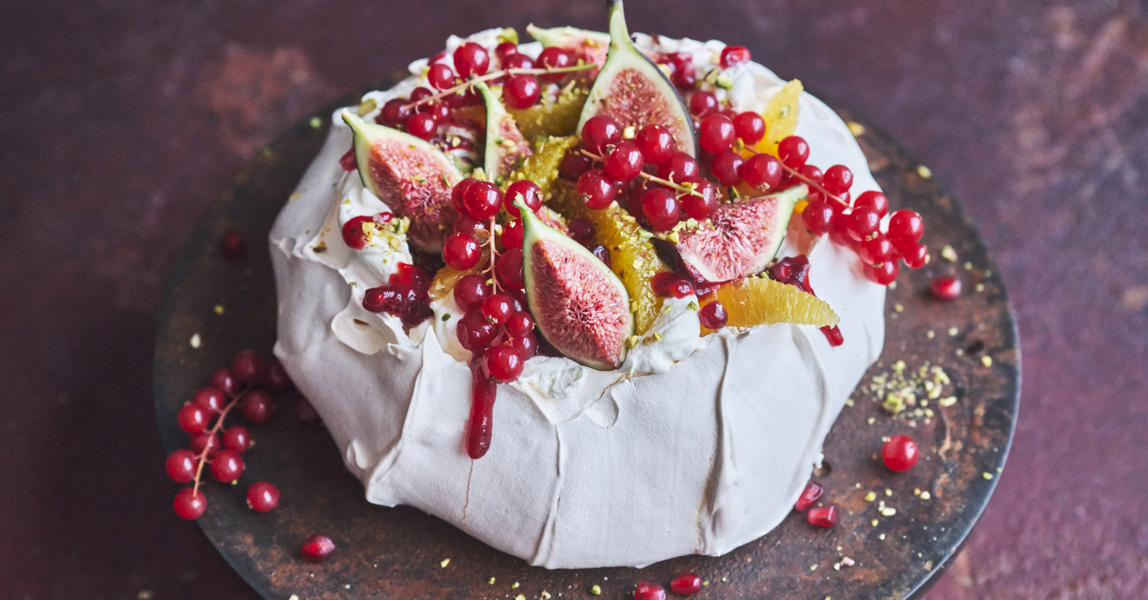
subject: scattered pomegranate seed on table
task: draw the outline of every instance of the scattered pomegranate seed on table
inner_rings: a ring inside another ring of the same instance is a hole
[[[666,596],[664,588],[656,584],[643,581],[638,583],[637,589],[634,595],[634,600],[665,600]]]
[[[884,462],[888,468],[896,472],[908,471],[917,463],[919,456],[919,449],[917,443],[911,437],[904,435],[895,435],[883,444],[881,454]]]
[[[808,510],[807,519],[810,524],[822,527],[830,528],[835,526],[838,522],[838,506],[831,505],[812,508]]]
[[[235,260],[243,258],[246,254],[246,245],[242,236],[236,230],[229,230],[224,233],[220,247],[221,252],[225,258]]]
[[[960,296],[962,289],[962,283],[955,275],[943,275],[933,279],[930,284],[932,295],[936,298],[944,300],[954,300]]]
[[[309,537],[303,544],[301,548],[301,553],[304,558],[313,562],[319,562],[324,560],[335,548],[335,544],[329,538],[316,534]]]
[[[822,497],[824,490],[822,486],[815,481],[810,480],[806,485],[802,493],[799,497],[794,506],[794,511],[803,512],[806,510]]]
[[[696,593],[701,590],[703,583],[701,577],[692,572],[686,572],[674,578],[671,582],[671,591],[677,594],[687,595]]]

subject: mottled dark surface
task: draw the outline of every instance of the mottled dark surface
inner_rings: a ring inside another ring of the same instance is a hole
[[[151,399],[152,340],[162,291],[195,221],[261,145],[315,107],[439,48],[447,33],[527,23],[599,26],[605,14],[599,3],[456,3],[176,2],[8,2],[0,3],[0,222],[10,237],[0,272],[0,404],[5,410],[0,426],[0,596],[15,598],[252,598],[196,527],[178,521],[169,508],[176,486],[164,479]],[[754,2],[628,3],[633,29],[742,43],[783,76],[799,77],[877,123],[916,153],[961,201],[992,249],[1017,311],[1026,371],[1022,409],[1009,466],[972,541],[928,598],[1137,598],[1148,585],[1148,449],[1145,445],[1148,319],[1148,197],[1142,179],[1148,167],[1148,11],[1142,2],[890,1],[767,0]]]

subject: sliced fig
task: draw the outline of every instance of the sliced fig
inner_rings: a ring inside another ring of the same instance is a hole
[[[452,188],[463,178],[452,159],[426,141],[388,127],[366,122],[351,112],[344,110],[342,116],[354,133],[353,148],[359,173],[365,187],[386,204],[396,215],[408,217],[411,223],[407,238],[415,247],[426,252],[436,253],[440,251],[445,237],[451,233],[451,227],[459,215],[452,205],[451,196]]]
[[[785,237],[794,205],[808,195],[808,188],[803,184],[767,196],[720,205],[712,217],[706,221],[679,231],[676,247],[683,262],[709,282],[723,282],[741,278],[760,272],[773,259]]]
[[[484,159],[484,169],[489,180],[500,184],[510,172],[521,166],[521,161],[531,154],[530,146],[516,126],[514,118],[507,112],[500,99],[490,88],[480,81],[474,84],[482,95],[486,108],[486,135]]]
[[[527,299],[537,327],[547,341],[562,354],[582,364],[598,370],[610,370],[618,368],[626,358],[627,340],[634,332],[634,320],[630,310],[630,298],[625,287],[611,269],[580,244],[546,225],[520,202],[515,201],[521,212],[524,227],[523,244],[523,267]]]
[[[673,85],[659,68],[633,45],[628,32],[621,0],[609,0],[610,40],[608,56],[589,94],[578,124],[578,132],[589,118],[600,114],[610,116],[624,128],[633,127],[639,129],[648,124],[658,124],[668,128],[674,137],[676,149],[695,157],[698,155],[696,138],[688,110]]]
[[[561,27],[546,29],[542,29],[530,24],[527,28],[527,32],[545,47],[560,47],[571,52],[576,63],[580,61],[586,64],[601,64],[605,62],[608,52],[608,46],[610,42],[610,35],[605,33],[585,30],[569,27]],[[577,76],[583,76],[583,73],[593,77],[597,70],[590,70],[585,72],[579,72]]]

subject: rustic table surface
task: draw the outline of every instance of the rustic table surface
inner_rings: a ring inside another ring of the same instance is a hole
[[[0,5],[0,218],[10,244],[0,263],[0,488],[0,598],[254,598],[196,528],[174,517],[151,400],[151,371],[156,314],[169,274],[194,222],[248,159],[280,131],[322,103],[439,50],[447,34],[529,22],[601,28],[605,14],[600,2],[499,2],[451,2],[176,1],[39,2],[8,0]],[[968,546],[928,598],[1142,598],[1148,577],[1148,447],[1141,441],[1148,422],[1148,190],[1148,10],[1143,2],[900,1],[780,0],[655,3],[630,0],[632,29],[744,44],[782,76],[798,77],[877,123],[912,150],[960,200],[993,249],[1019,318],[1025,374],[1020,418],[1008,469]]]

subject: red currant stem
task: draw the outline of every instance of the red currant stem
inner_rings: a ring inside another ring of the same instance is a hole
[[[498,285],[497,276],[495,270],[496,257],[497,253],[495,245],[495,234],[494,236],[495,217],[491,217],[490,224],[489,249],[490,255],[490,263],[487,270],[490,274],[492,283],[492,294],[498,294]]]
[[[697,192],[695,188],[675,183],[675,182],[647,173],[641,170],[638,175],[650,181],[669,187],[685,194],[703,197],[701,193]],[[593,153],[587,150],[583,149],[582,154],[599,162],[604,162],[604,157]]]
[[[211,448],[212,441],[221,429],[225,418],[229,411],[252,389],[252,385],[248,384],[244,389],[232,397],[228,404],[221,410],[214,425],[211,430],[205,433],[210,436],[206,445],[197,458],[198,463],[194,480],[193,493],[193,497],[197,494],[201,479],[202,471],[204,466],[207,461],[207,456]]]
[[[851,205],[840,198],[839,196],[829,193],[824,187],[803,175],[796,170],[786,165],[782,162],[781,165],[783,169],[791,175],[799,179],[808,185],[814,188],[823,194],[823,195],[836,201],[846,208],[850,208]],[[754,148],[746,146],[746,149],[755,154],[761,153]]]
[[[421,99],[415,102],[406,104],[406,108],[413,108],[468,89],[475,83],[489,81],[503,76],[521,74],[530,74],[535,75],[574,72],[599,67],[597,63],[589,63],[570,67],[552,68],[513,68],[496,71],[477,77],[472,78],[460,84]]]

